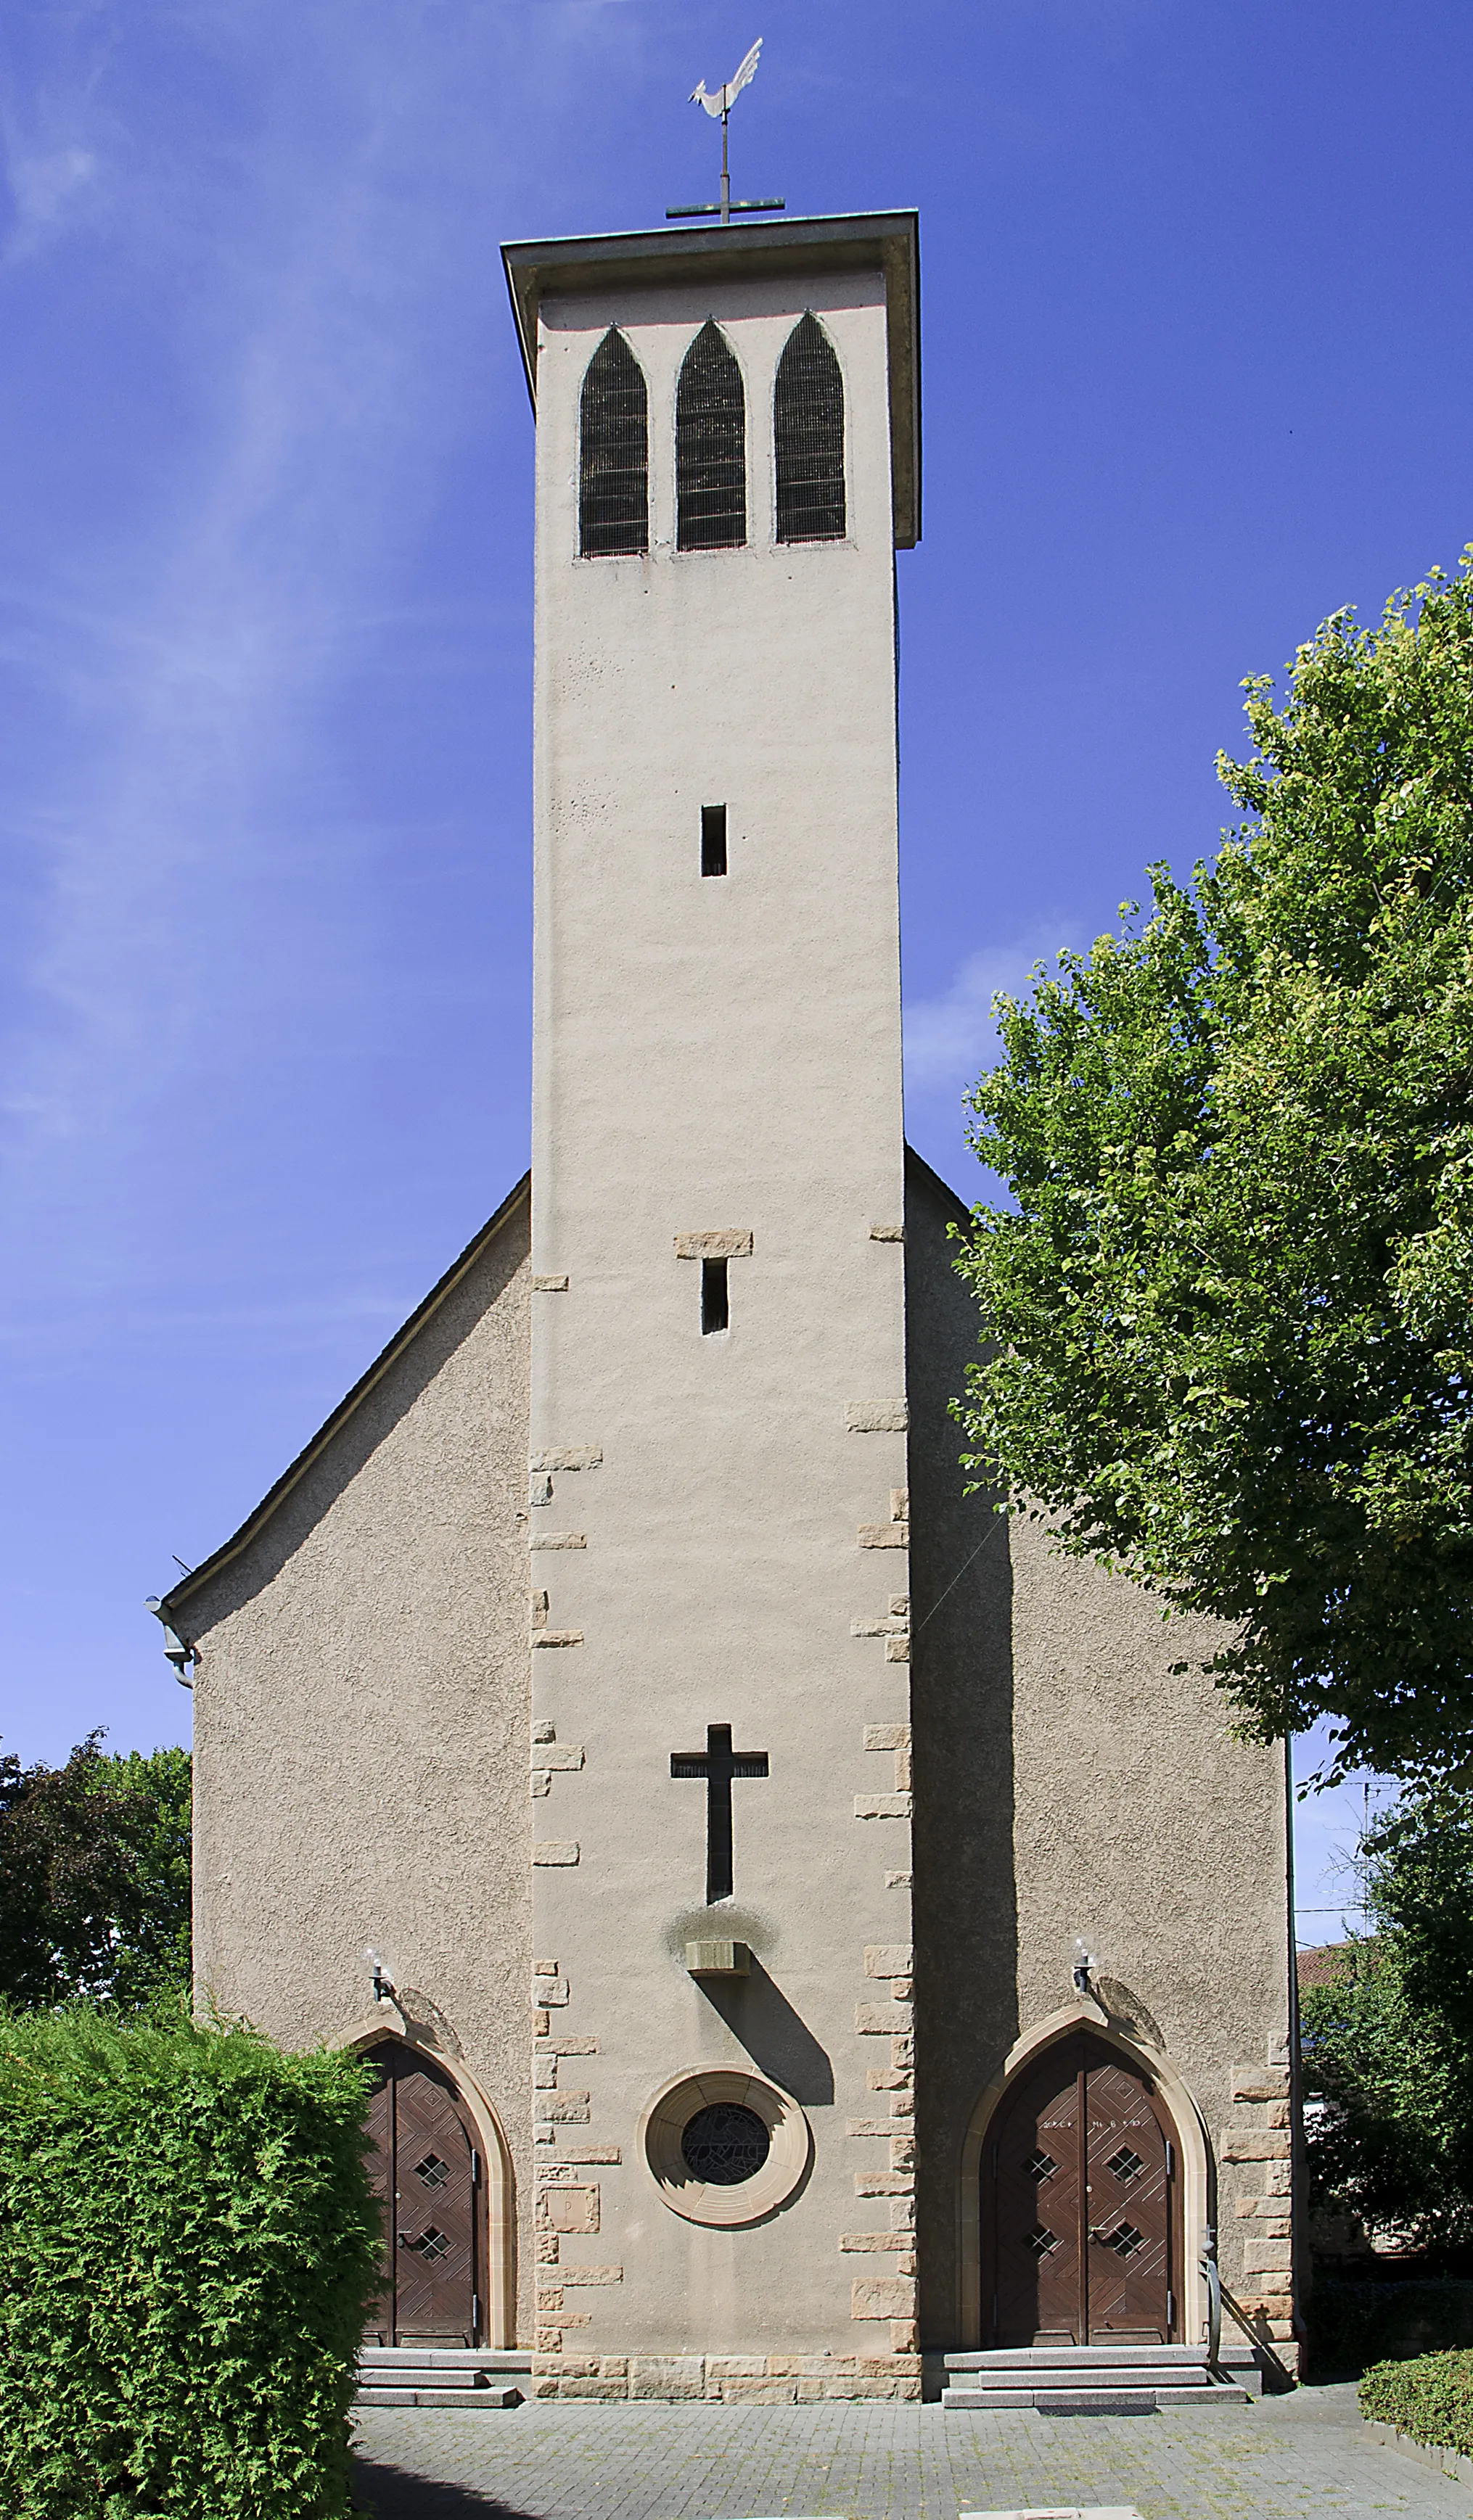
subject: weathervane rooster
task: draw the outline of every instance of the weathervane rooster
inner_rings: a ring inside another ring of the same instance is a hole
[[[736,97],[754,76],[759,64],[763,38],[759,38],[750,49],[731,80],[714,93],[709,92],[703,79],[692,92],[690,101],[700,103],[710,116],[720,118],[724,126]]]
[[[704,78],[691,93],[691,101],[699,103],[710,116],[720,119],[722,135],[721,190],[719,202],[675,207],[667,211],[667,219],[718,215],[722,224],[728,224],[733,211],[743,212],[784,208],[784,201],[771,199],[732,202],[730,198],[727,128],[733,102],[755,75],[762,49],[762,38],[756,40],[731,79],[714,92],[707,90]]]

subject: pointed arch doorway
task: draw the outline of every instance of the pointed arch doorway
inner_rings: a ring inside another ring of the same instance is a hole
[[[421,2052],[391,2039],[362,2051],[375,2076],[368,2113],[369,2172],[382,2212],[384,2236],[380,2291],[367,2316],[365,2342],[384,2346],[473,2347],[487,2342],[487,2181],[479,2129],[449,2076]]]
[[[983,2345],[996,2347],[1174,2343],[1182,2335],[1182,2189],[1180,2149],[1174,2121],[1149,2072],[1103,2041],[1079,2031],[1042,2049],[1004,2092],[987,2134],[981,2179]]]

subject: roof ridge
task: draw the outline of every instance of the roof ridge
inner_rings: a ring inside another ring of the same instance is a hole
[[[175,1613],[205,1583],[244,1551],[363,1401],[439,1307],[529,1193],[531,1176],[529,1170],[368,1367],[233,1535],[161,1600],[158,1610],[166,1623],[182,1634]]]

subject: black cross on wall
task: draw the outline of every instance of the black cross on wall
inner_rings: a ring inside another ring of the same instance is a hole
[[[707,1905],[733,1894],[733,1842],[731,1784],[733,1778],[765,1778],[768,1775],[768,1754],[764,1752],[733,1753],[730,1725],[708,1725],[706,1752],[670,1755],[671,1778],[704,1778],[708,1788]]]

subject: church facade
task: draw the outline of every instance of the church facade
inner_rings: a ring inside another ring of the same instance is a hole
[[[896,556],[919,535],[918,241],[910,212],[512,246],[503,257],[537,425],[533,1166],[253,1516],[162,1607],[196,1660],[196,1958],[202,1995],[288,2043],[355,2045],[375,2060],[374,2153],[387,2223],[380,2346],[530,2349],[538,2394],[621,2398],[920,2396],[928,2353],[1195,2345],[1207,2333],[1213,2249],[1243,2319],[1294,2359],[1291,1927],[1283,1760],[1234,1738],[1219,1693],[1170,1665],[1209,1647],[1129,1586],[1050,1552],[1042,1527],[967,1493],[951,1413],[978,1332],[949,1240],[966,1208],[903,1143],[898,914]]]

